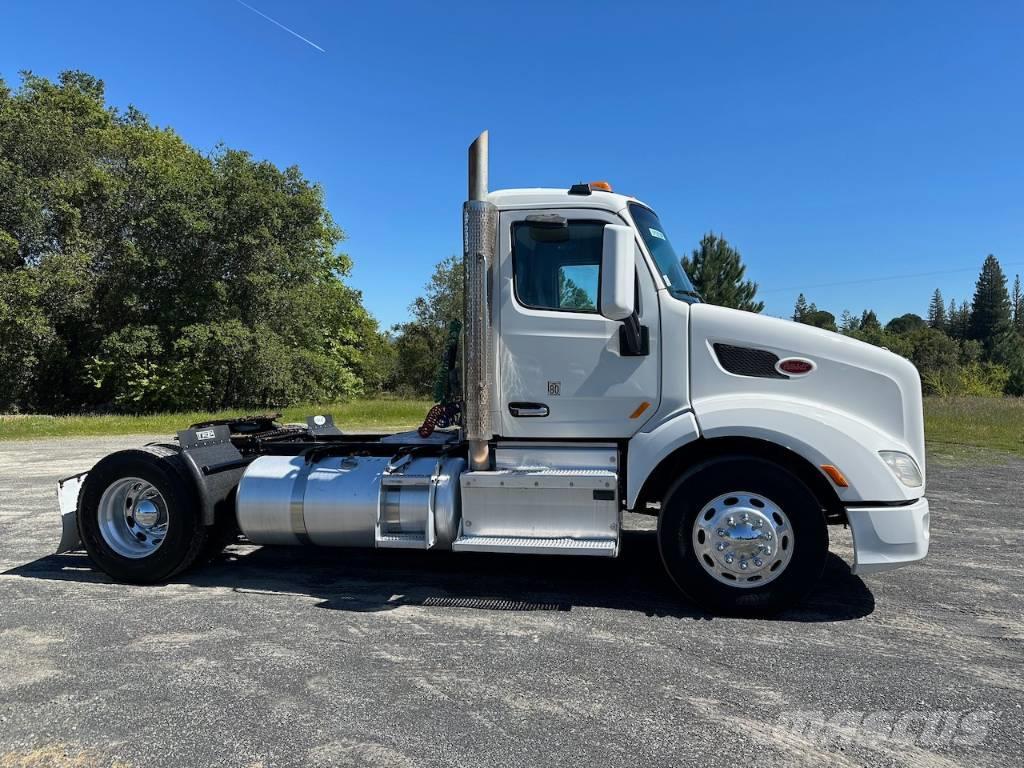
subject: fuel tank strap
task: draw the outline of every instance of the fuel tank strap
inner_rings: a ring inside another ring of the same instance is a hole
[[[292,531],[300,544],[307,545],[311,542],[306,526],[304,514],[304,502],[308,477],[316,465],[309,462],[302,462],[292,487],[289,508]]]

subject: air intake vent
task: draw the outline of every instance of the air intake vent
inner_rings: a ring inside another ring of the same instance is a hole
[[[714,349],[719,362],[725,370],[733,374],[751,377],[782,379],[787,379],[790,377],[780,372],[775,367],[779,361],[779,357],[770,351],[724,344],[716,342]]]

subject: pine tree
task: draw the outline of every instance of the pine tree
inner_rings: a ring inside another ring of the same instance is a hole
[[[693,282],[696,289],[703,299],[711,304],[755,312],[762,312],[765,303],[756,300],[757,283],[744,279],[745,269],[739,252],[728,244],[725,238],[709,232],[702,239],[698,248],[693,250],[691,257],[681,259],[682,266]]]
[[[945,306],[940,289],[936,288],[930,303],[928,313],[928,325],[932,328],[940,330],[946,330],[947,324]]]
[[[963,339],[968,339],[969,335],[972,313],[972,305],[966,301],[962,303],[957,311],[956,324],[958,331],[958,338]]]
[[[867,309],[862,312],[862,315],[860,321],[860,329],[867,331],[881,330],[881,325],[874,310]]]
[[[844,309],[842,313],[839,327],[841,332],[848,334],[858,329],[859,325],[858,321],[848,309]]]
[[[1024,332],[1024,294],[1021,285],[1020,276],[1018,273],[1015,277],[1011,300],[1012,320],[1014,328],[1019,332]]]
[[[991,254],[986,257],[977,281],[968,329],[969,337],[982,342],[987,355],[991,355],[997,342],[1011,327],[1011,307],[1004,274],[995,256]]]
[[[957,325],[958,314],[958,310],[955,299],[951,298],[946,312],[947,332],[952,338],[959,339],[963,338]]]
[[[806,316],[810,308],[803,293],[800,293],[796,300],[792,319],[797,322],[802,322]]]

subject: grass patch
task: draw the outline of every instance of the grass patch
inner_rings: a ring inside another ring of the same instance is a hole
[[[84,415],[62,416],[30,415],[0,415],[0,440],[64,437],[145,434],[164,434],[171,435],[193,423],[212,418],[225,418],[253,413],[253,411],[232,410],[215,413],[191,412],[129,416],[121,415]],[[282,410],[281,422],[304,422],[306,416],[320,413],[331,414],[340,428],[348,432],[386,432],[412,428],[421,424],[432,402],[426,400],[383,398],[355,400],[336,404],[297,405]]]
[[[943,398],[932,397],[926,398],[924,408],[926,437],[933,451],[957,455],[967,449],[985,449],[1009,452],[1018,455],[1024,455],[1024,398],[1001,398],[967,397]]]

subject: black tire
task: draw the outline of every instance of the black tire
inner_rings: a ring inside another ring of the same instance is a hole
[[[748,616],[769,615],[797,604],[818,580],[824,568],[828,550],[827,526],[821,505],[811,490],[796,476],[783,466],[756,456],[736,456],[709,460],[687,471],[668,491],[663,502],[658,528],[659,549],[668,574],[680,590],[693,601],[711,613]],[[705,505],[720,496],[739,491],[759,494],[777,504],[789,519],[793,534],[793,546],[788,563],[780,574],[762,586],[734,587],[712,576],[699,561],[692,540],[696,520]]]
[[[150,584],[166,581],[192,565],[203,551],[207,540],[207,530],[203,523],[196,489],[178,452],[166,446],[149,446],[140,449],[117,452],[100,460],[87,476],[79,495],[77,517],[82,543],[96,566],[118,581],[140,584]],[[139,478],[153,485],[166,502],[168,523],[166,535],[159,547],[146,556],[133,558],[120,555],[105,539],[100,530],[99,507],[103,493],[114,483],[129,477]]]

